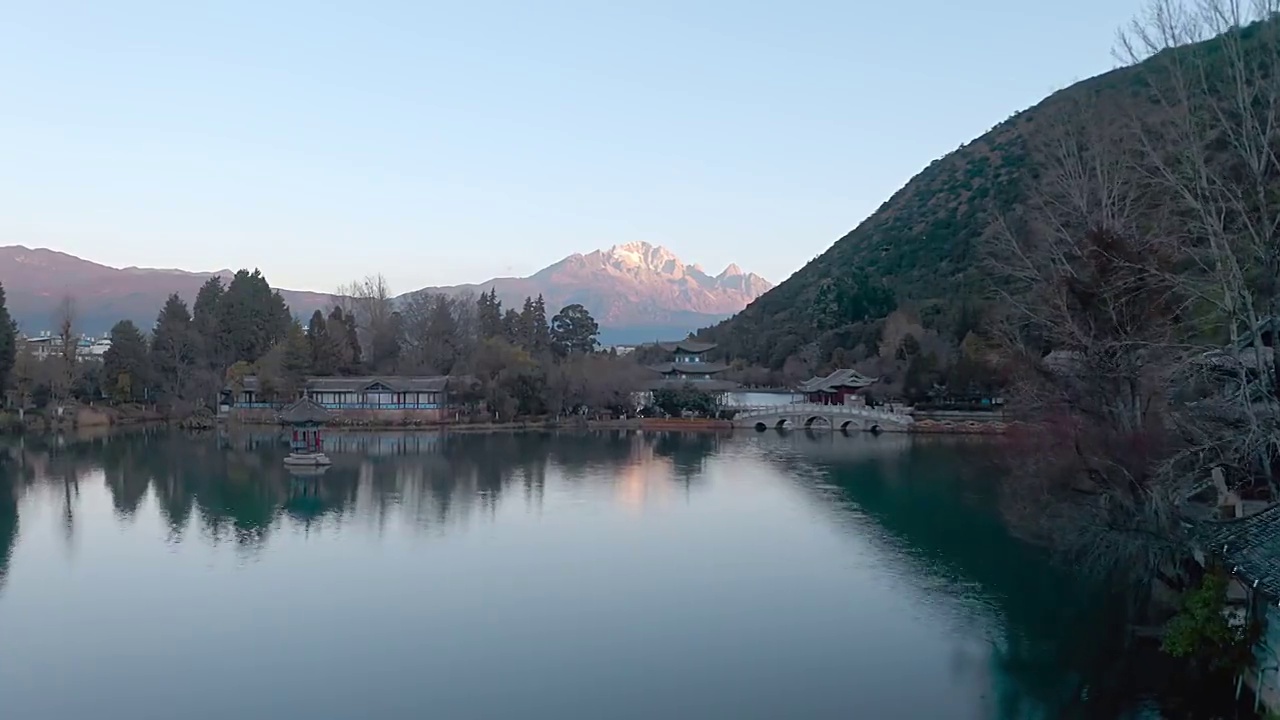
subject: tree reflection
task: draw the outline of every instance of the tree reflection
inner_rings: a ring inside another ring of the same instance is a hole
[[[1175,697],[1156,681],[1169,675],[1149,671],[1160,659],[1155,649],[1136,645],[1127,629],[1129,604],[1121,593],[1053,563],[1048,553],[1013,538],[999,515],[989,464],[983,461],[989,445],[925,441],[908,444],[892,455],[873,454],[857,443],[826,443],[819,465],[803,453],[770,455],[811,491],[815,499],[838,512],[871,518],[882,533],[858,533],[861,540],[888,545],[885,550],[911,559],[914,579],[931,595],[956,593],[955,588],[975,588],[978,595],[964,601],[993,604],[998,631],[983,652],[964,653],[956,657],[957,672],[980,678],[989,686],[992,717],[1123,718],[1157,698]],[[1199,706],[1167,717],[1205,717],[1204,695],[1192,692]]]
[[[5,466],[0,472],[0,593],[4,589],[8,574],[12,553],[18,537],[18,511],[16,482],[11,468]]]
[[[195,436],[159,429],[141,429],[110,434],[29,437],[3,445],[11,461],[5,472],[18,496],[24,484],[60,485],[68,533],[72,533],[83,479],[100,473],[116,516],[125,521],[144,511],[150,497],[169,531],[170,542],[181,542],[193,525],[212,542],[234,542],[251,551],[264,546],[283,521],[308,527],[345,522],[358,515],[381,523],[397,512],[424,526],[441,526],[475,512],[493,513],[506,495],[515,488],[529,509],[540,507],[550,466],[569,482],[615,474],[616,468],[641,457],[668,459],[673,479],[688,482],[698,475],[706,457],[717,449],[719,440],[713,435],[639,434],[623,431],[593,434],[516,433],[448,434],[413,432],[333,432],[325,439],[333,465],[319,477],[299,478],[282,462],[289,449],[277,429],[209,433]]]
[[[116,516],[123,520],[151,512],[150,497],[174,544],[193,536],[212,543],[234,543],[238,551],[257,552],[283,529],[322,532],[349,522],[384,523],[393,518],[424,531],[440,530],[479,513],[494,514],[504,502],[536,512],[546,494],[549,474],[575,492],[600,488],[626,503],[647,503],[652,484],[693,488],[725,440],[716,434],[610,432],[591,434],[516,433],[462,434],[374,432],[331,433],[326,439],[333,466],[314,474],[291,471],[283,464],[288,450],[280,431],[223,432],[192,436],[158,429],[104,435],[0,439],[0,590],[4,587],[17,539],[20,499],[31,485],[44,485],[60,497],[68,533],[73,532],[82,497],[104,489]],[[1051,564],[1044,553],[1011,537],[999,515],[983,445],[912,441],[904,437],[824,436],[813,440],[796,433],[750,437],[763,458],[781,468],[815,505],[831,513],[867,543],[883,545],[931,597],[965,596],[961,601],[992,607],[978,645],[956,652],[954,671],[982,687],[993,717],[1118,717],[1151,696],[1172,696],[1154,683],[1142,650],[1128,645],[1123,598]],[[1183,715],[1205,716],[1199,708]]]

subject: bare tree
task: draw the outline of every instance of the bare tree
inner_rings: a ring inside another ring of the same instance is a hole
[[[1140,579],[1149,578],[1183,553],[1181,510],[1189,491],[1182,479],[1161,471],[1170,451],[1166,428],[1173,379],[1185,353],[1177,321],[1186,303],[1174,278],[1168,243],[1159,230],[1160,206],[1134,168],[1131,143],[1124,127],[1092,121],[1090,106],[1065,107],[1042,145],[1032,148],[1042,172],[1038,193],[1022,212],[1000,219],[990,236],[986,252],[1007,312],[998,337],[1023,371],[1011,396],[1016,409],[1037,422],[1019,438],[1029,447],[1016,457],[1004,495],[1007,512],[1022,530],[1072,554],[1080,562],[1104,572],[1121,570]]]
[[[41,369],[39,361],[35,358],[29,343],[24,340],[19,342],[15,358],[15,363],[13,373],[13,382],[15,398],[20,418],[25,415],[25,411],[32,406],[36,386],[40,383]]]
[[[359,339],[364,351],[364,356],[369,364],[376,364],[375,352],[375,340],[385,340],[385,335],[393,331],[395,306],[389,285],[383,275],[377,273],[338,288],[335,292],[335,302],[347,314],[355,314]]]
[[[1183,381],[1218,388],[1174,417],[1187,445],[1174,464],[1175,469],[1207,479],[1211,468],[1226,468],[1239,483],[1262,475],[1275,495],[1280,492],[1280,356],[1270,348],[1280,314],[1280,200],[1273,186],[1280,173],[1280,23],[1275,22],[1280,0],[1152,0],[1146,13],[1120,34],[1118,55],[1136,68],[1157,109],[1133,117],[1144,179],[1160,191],[1170,213],[1179,222],[1179,232],[1171,234],[1186,269],[1177,276],[1183,290],[1211,312],[1201,314],[1203,345],[1223,334],[1228,348],[1203,361],[1187,365]]]
[[[56,367],[52,374],[51,391],[56,399],[62,400],[68,397],[75,380],[75,369],[79,338],[75,332],[75,324],[77,317],[77,308],[75,299],[69,295],[65,295],[61,299],[52,318],[58,334],[59,351],[55,359]]]
[[[408,295],[401,303],[400,312],[402,319],[403,338],[402,367],[411,372],[449,374],[468,361],[475,354],[478,341],[477,308],[475,295],[469,293],[455,294],[418,292]]]

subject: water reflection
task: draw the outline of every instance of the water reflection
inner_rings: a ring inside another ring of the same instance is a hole
[[[57,438],[21,438],[5,443],[0,460],[0,601],[19,538],[19,514],[33,506],[56,507],[68,545],[73,544],[91,487],[105,487],[114,521],[124,526],[155,514],[174,546],[232,544],[240,554],[262,553],[283,534],[339,533],[345,528],[410,527],[416,534],[443,535],[474,518],[498,518],[499,508],[514,505],[536,516],[555,503],[560,508],[601,503],[624,509],[640,528],[646,511],[688,504],[704,493],[731,508],[734,498],[761,488],[740,480],[764,476],[761,484],[786,483],[812,511],[803,520],[835,528],[849,547],[870,547],[879,582],[899,585],[904,604],[920,602],[949,619],[951,671],[958,684],[980,689],[972,707],[951,699],[958,717],[1124,717],[1173,695],[1134,670],[1148,665],[1149,657],[1128,646],[1110,594],[1052,565],[1042,553],[1011,538],[997,514],[985,457],[989,444],[879,436],[639,433],[539,434],[332,433],[325,439],[333,465],[321,471],[290,471],[282,462],[289,449],[275,432],[215,433],[194,437],[163,431],[141,430],[127,433]],[[753,537],[755,527],[719,527],[733,539]],[[778,568],[747,562],[743,574]],[[731,550],[715,561],[722,565],[736,560]],[[616,539],[613,553],[629,545]],[[673,588],[690,582],[672,578]]]
[[[15,439],[3,447],[8,469],[1,477],[0,525],[10,546],[16,533],[18,497],[25,486],[57,487],[63,494],[67,531],[74,534],[76,501],[82,480],[101,476],[117,516],[124,522],[136,515],[150,496],[169,527],[172,541],[181,542],[195,523],[211,540],[231,540],[249,546],[265,543],[283,515],[311,523],[326,520],[339,524],[350,519],[362,502],[375,516],[397,511],[412,517],[421,525],[445,524],[458,515],[493,506],[516,485],[527,503],[541,503],[550,465],[569,483],[616,471],[619,502],[634,504],[644,497],[659,478],[685,485],[696,483],[706,458],[718,449],[720,436],[617,432],[594,434],[590,439],[541,433],[452,435],[434,433],[360,432],[330,434],[325,440],[333,465],[318,472],[287,468],[282,462],[288,451],[278,432],[226,432],[194,438],[161,430],[138,430],[111,435],[39,437]]]

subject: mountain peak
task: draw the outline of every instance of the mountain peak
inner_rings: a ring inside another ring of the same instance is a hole
[[[647,270],[664,274],[683,274],[684,265],[674,253],[664,247],[641,241],[635,241],[613,246],[606,251],[606,263],[624,269]]]
[[[737,276],[745,274],[743,270],[735,263],[731,263],[716,277],[719,279],[733,276]]]
[[[504,306],[518,305],[527,296],[544,295],[549,310],[571,303],[583,304],[604,328],[614,331],[642,328],[665,335],[680,336],[711,322],[710,318],[722,318],[737,312],[772,286],[767,281],[731,265],[721,277],[711,277],[698,265],[686,264],[669,249],[643,241],[632,241],[584,254],[573,254],[525,278],[494,279],[478,285],[430,288],[424,290],[451,292],[495,288]]]

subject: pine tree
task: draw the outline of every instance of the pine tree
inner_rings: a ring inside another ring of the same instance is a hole
[[[311,355],[311,373],[320,376],[330,376],[336,374],[343,364],[341,349],[337,339],[329,330],[329,324],[320,310],[316,310],[313,314],[307,330],[307,338],[309,342]],[[345,333],[345,323],[340,326]]]
[[[425,341],[430,344],[431,367],[437,372],[448,375],[460,358],[460,349],[459,324],[454,314],[452,300],[446,296],[438,295],[432,304],[426,326]]]
[[[201,361],[209,368],[221,367],[222,362],[218,340],[218,306],[225,292],[220,276],[213,276],[204,283],[199,290],[192,308],[193,327],[200,340]]]
[[[477,302],[478,310],[477,320],[481,339],[485,339],[505,336],[505,328],[501,302],[497,299],[496,289],[492,289],[487,295],[482,293]]]
[[[281,365],[282,385],[281,390],[285,400],[293,400],[301,395],[305,386],[305,379],[311,368],[312,349],[305,333],[297,322],[291,322],[286,337]]]
[[[153,332],[151,349],[152,365],[161,391],[169,400],[186,398],[187,391],[197,359],[197,338],[188,308],[177,293],[170,295],[159,315]]]
[[[114,325],[110,332],[111,346],[103,355],[103,389],[107,396],[118,403],[135,402],[145,399],[150,379],[150,364],[146,339],[132,321],[122,320]]]
[[[522,347],[523,331],[522,315],[513,308],[506,311],[502,318],[502,330],[497,337],[503,338],[512,345]]]
[[[272,289],[259,271],[240,270],[236,274],[217,303],[217,334],[220,360],[228,364],[237,361],[254,362],[287,336],[291,320],[288,308],[280,294]]]
[[[548,323],[544,298],[540,293],[531,305],[531,316],[528,327],[530,345],[528,349],[535,354],[547,352],[551,346],[550,329]]]

